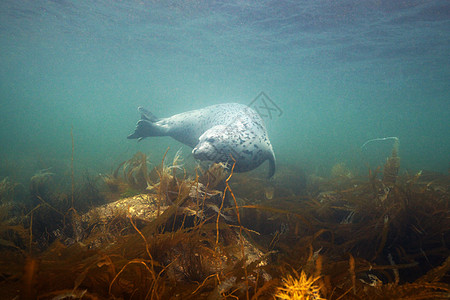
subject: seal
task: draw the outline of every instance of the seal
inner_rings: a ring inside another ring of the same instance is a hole
[[[236,162],[234,171],[239,172],[245,172],[255,169],[268,159],[269,163],[269,178],[275,174],[275,155],[262,119],[255,111],[246,105],[235,103],[225,103],[206,107],[201,109],[184,112],[167,118],[158,118],[149,111],[141,107],[137,108],[142,117],[137,123],[135,131],[126,138],[142,140],[147,137],[156,136],[169,136],[182,143],[191,147],[194,158],[203,161],[209,161],[231,165],[234,158]]]

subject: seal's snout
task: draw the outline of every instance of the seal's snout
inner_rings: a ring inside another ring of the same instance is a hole
[[[196,147],[196,148],[193,149],[192,152],[194,158],[196,159],[200,159],[200,154],[201,154],[199,150],[200,149]]]
[[[195,159],[202,160],[209,160],[207,154],[202,144],[201,146],[197,147],[195,147],[192,151],[193,156]]]

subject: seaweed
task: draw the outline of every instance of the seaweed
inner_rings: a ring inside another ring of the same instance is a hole
[[[148,171],[148,160],[147,155],[141,152],[137,152],[131,159],[124,161],[117,166],[111,174],[105,174],[101,177],[111,193],[121,195],[122,197],[126,197],[138,194],[144,191],[153,184]]]
[[[393,186],[396,182],[400,166],[400,159],[398,155],[399,147],[399,141],[397,138],[394,143],[392,152],[391,156],[387,159],[383,169],[383,176],[382,181],[385,185],[389,186]]]
[[[306,174],[295,168],[278,177],[269,185],[266,181],[243,174],[236,175],[216,163],[206,170],[197,167],[194,174],[188,174],[183,167],[180,152],[169,164],[166,152],[160,162],[150,171],[147,155],[140,153],[120,164],[111,175],[102,177],[109,189],[106,204],[99,181],[87,174],[74,184],[72,205],[70,186],[55,186],[56,177],[41,171],[33,181],[33,194],[37,203],[28,213],[11,219],[10,206],[0,206],[0,288],[13,298],[19,295],[23,298],[56,299],[72,298],[93,299],[121,298],[126,299],[217,299],[224,298],[247,299],[406,299],[447,299],[450,293],[449,224],[450,182],[448,176],[434,173],[400,174],[398,148],[396,144],[384,167],[369,172],[368,176],[360,177],[340,163],[332,169],[330,179],[310,175],[306,185]],[[128,188],[140,194],[119,199]],[[294,182],[302,182],[302,189],[294,189]]]
[[[20,184],[12,182],[9,177],[4,177],[0,182],[0,203],[5,204],[3,203],[8,203],[14,201],[14,197],[16,190],[20,185]]]
[[[99,182],[100,177],[94,177],[86,171],[82,177],[77,183],[76,187],[74,189],[72,197],[73,197],[73,203],[71,203],[71,208],[72,208],[79,212],[85,212],[91,208],[100,205],[105,204],[106,200],[102,192],[100,187]]]
[[[31,178],[29,188],[31,197],[34,198],[41,197],[46,198],[50,197],[50,193],[52,192],[52,186],[54,186],[53,178],[55,174],[49,171],[51,170],[47,169],[43,169],[34,174]]]

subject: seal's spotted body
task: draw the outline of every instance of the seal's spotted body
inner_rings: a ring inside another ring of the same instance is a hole
[[[140,139],[151,136],[169,136],[193,148],[193,154],[196,159],[218,162],[230,162],[230,154],[236,161],[235,171],[240,172],[249,171],[256,168],[266,160],[269,160],[270,165],[269,178],[275,173],[275,156],[262,119],[254,110],[247,106],[235,103],[229,103],[210,106],[202,109],[185,112],[168,118],[158,119],[143,108],[139,108],[141,119],[138,123],[135,132],[127,138],[136,138]]]

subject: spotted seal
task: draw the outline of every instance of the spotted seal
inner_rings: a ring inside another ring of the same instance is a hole
[[[231,163],[231,156],[236,160],[235,172],[245,172],[255,169],[265,161],[269,160],[269,179],[275,172],[275,156],[263,121],[259,115],[248,106],[236,103],[227,103],[210,106],[200,109],[177,114],[167,118],[158,118],[142,107],[138,108],[142,118],[137,123],[134,133],[128,136],[128,139],[141,139],[152,136],[170,136],[178,141],[191,147],[194,158],[204,161]]]

